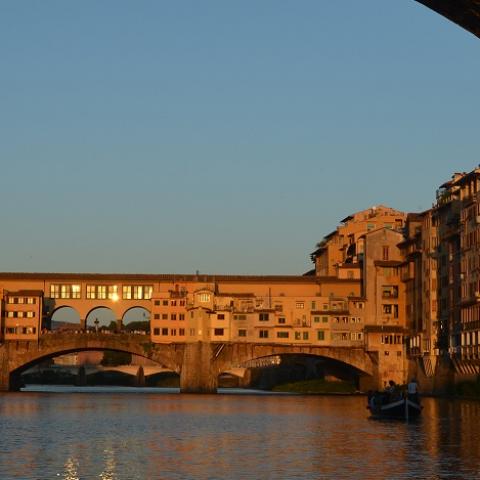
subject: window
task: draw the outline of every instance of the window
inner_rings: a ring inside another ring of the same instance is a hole
[[[383,285],[382,288],[382,297],[385,298],[398,298],[398,286],[390,285]]]
[[[50,285],[50,297],[53,298],[60,298],[60,286],[58,285],[52,285],[54,284]]]
[[[320,317],[318,316],[314,316],[314,323],[319,323],[320,321]]]
[[[323,316],[322,318],[322,322],[324,323],[328,323],[328,316]]]
[[[185,336],[185,330],[184,328],[180,328],[179,331],[179,336]]]
[[[160,301],[159,300],[155,300],[154,303],[155,306],[159,306],[160,305]]]
[[[390,304],[383,304],[382,307],[383,314],[391,314],[392,312],[392,305]]]
[[[136,299],[143,299],[143,286],[142,286],[137,285],[133,286],[133,298]]]
[[[144,286],[144,299],[148,300],[151,299],[153,291],[153,286],[149,285],[145,285],[147,286]]]
[[[95,285],[87,285],[86,288],[86,298],[89,299],[96,299],[96,289]]]
[[[215,328],[214,331],[214,336],[223,336],[224,334],[224,329],[222,328]]]
[[[176,306],[177,304],[176,300],[171,300],[170,305],[172,306]]]
[[[190,328],[189,331],[189,335],[191,336],[195,336],[196,334],[195,330],[194,328]]]
[[[162,314],[162,320],[168,320],[168,314]]]
[[[179,303],[180,306],[185,306],[185,300],[180,300]]]
[[[118,300],[118,286],[116,285],[109,285],[108,288],[108,299],[113,300]]]
[[[279,317],[278,319],[278,323],[281,324],[285,324],[286,322],[286,321],[285,317]]]
[[[259,321],[268,321],[269,319],[269,314],[267,313],[260,313],[259,316]]]
[[[225,319],[225,315],[223,314],[218,314],[217,317],[218,320],[223,320]]]
[[[127,300],[134,299],[138,300],[144,299],[148,300],[152,298],[153,286],[149,285],[122,285],[122,298]],[[165,306],[165,300],[164,303]],[[168,300],[167,303],[168,306]]]
[[[309,340],[309,332],[305,332],[304,330],[303,335],[303,340]]]
[[[317,302],[313,301],[311,303],[311,309],[314,310],[316,309],[316,303]]]
[[[297,301],[295,304],[295,308],[298,309],[304,309],[305,303],[301,301]]]
[[[301,338],[301,332],[295,332],[295,340],[300,340]]]
[[[154,331],[154,335],[158,336],[160,333],[160,329],[158,328],[154,328],[153,331]]]
[[[289,338],[289,332],[287,331],[278,331],[277,334],[277,338],[281,338],[284,339]]]
[[[162,303],[163,306],[168,306],[168,300],[163,300]]]
[[[179,320],[183,321],[184,319],[185,321],[185,314],[179,314]]]
[[[160,314],[154,314],[154,319],[156,320],[160,319]]]
[[[247,330],[245,329],[239,329],[238,332],[238,336],[241,337],[246,337],[247,335]]]
[[[269,337],[269,331],[267,330],[260,330],[259,333],[259,338],[264,338],[264,339]]]
[[[168,328],[162,328],[162,335],[164,336],[168,336]]]
[[[107,286],[105,285],[101,285],[97,286],[97,298],[100,299],[106,299],[107,297]]]
[[[176,320],[177,319],[177,315],[175,314],[171,314],[171,320]]]
[[[26,317],[29,318],[34,318],[35,316],[35,312],[31,311],[27,311],[26,313]]]
[[[199,302],[206,303],[210,301],[210,294],[208,293],[202,293],[198,295],[198,298]]]
[[[382,249],[382,260],[387,261],[389,260],[389,247],[387,246],[383,246]]]
[[[50,297],[54,298],[71,299],[69,298],[77,299],[81,298],[81,289],[80,285],[62,284],[51,284],[50,287]]]
[[[71,296],[71,291],[69,287],[71,287],[68,285],[60,285],[60,298],[67,299],[69,299]]]
[[[234,320],[246,320],[247,318],[248,317],[244,314],[235,314],[237,315],[233,315]]]
[[[170,334],[171,332],[171,336],[176,336],[177,331],[175,330],[177,329],[171,329]]]

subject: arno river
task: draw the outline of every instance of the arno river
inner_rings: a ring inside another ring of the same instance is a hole
[[[77,394],[68,388],[52,388],[45,392],[0,393],[0,479],[182,479],[473,479],[480,478],[480,402],[425,399],[423,417],[415,422],[370,420],[364,397],[225,394],[211,395],[182,395],[150,389],[139,390],[98,388]]]

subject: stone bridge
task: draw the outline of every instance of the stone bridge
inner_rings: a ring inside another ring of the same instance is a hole
[[[288,354],[317,356],[335,360],[355,369],[359,376],[368,379],[367,383],[375,385],[378,374],[376,361],[362,348],[331,347],[241,343],[212,343],[206,342],[161,344],[151,343],[146,335],[90,333],[59,333],[42,335],[38,341],[9,341],[0,346],[0,390],[17,390],[20,386],[20,376],[22,372],[43,360],[70,353],[89,350],[110,350],[126,352],[147,358],[180,375],[181,392],[203,393],[216,392],[218,377],[221,373],[229,372],[242,376],[252,361],[261,358]]]

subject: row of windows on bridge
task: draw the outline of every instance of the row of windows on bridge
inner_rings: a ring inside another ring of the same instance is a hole
[[[364,335],[360,332],[333,332],[331,338],[332,340],[347,341],[361,341]],[[276,338],[281,339],[290,339],[290,333],[293,333],[293,338],[296,340],[302,340],[306,341],[310,340],[310,332],[305,331],[301,332],[297,331],[293,332],[287,331],[276,331]],[[153,336],[177,336],[177,328],[172,328],[170,329],[165,327],[163,328],[153,328]],[[258,330],[258,338],[262,339],[266,339],[270,338],[271,330]],[[225,328],[213,328],[213,336],[223,337],[225,334]],[[322,341],[326,339],[326,332],[323,330],[317,330],[317,340]],[[247,337],[247,329],[238,329],[237,334],[238,337]],[[181,327],[178,331],[178,336],[185,336],[185,329]],[[196,336],[196,328],[191,328],[189,331],[190,336]]]
[[[185,313],[155,313],[153,316],[154,320],[185,320]],[[331,321],[334,323],[342,323],[346,324],[351,323],[361,323],[361,317],[347,317],[349,316],[339,317],[334,316]],[[329,323],[329,316],[313,316],[313,323]],[[259,321],[264,322],[268,321],[276,316],[272,316],[268,313],[259,313],[258,316]],[[248,319],[247,314],[233,314],[233,320],[240,321],[244,321]],[[286,317],[277,317],[277,324],[286,324]],[[225,314],[217,314],[217,320],[225,320]],[[304,315],[304,319],[306,322],[306,318]],[[190,314],[193,318],[193,313]]]
[[[86,299],[102,299],[119,300],[119,289],[117,285],[86,285]],[[57,299],[82,299],[82,294],[81,285],[77,284],[50,284],[50,297]],[[133,299],[136,300],[151,300],[153,289],[153,285],[122,285],[122,299],[127,300]]]

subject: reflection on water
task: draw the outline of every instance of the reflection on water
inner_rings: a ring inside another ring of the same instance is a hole
[[[214,478],[329,479],[335,477],[343,479],[372,478],[467,479],[478,478],[480,471],[480,433],[477,428],[480,404],[475,402],[426,399],[423,417],[415,423],[369,420],[364,397],[276,396],[266,395],[202,395],[107,393],[86,394],[65,392],[56,394],[37,392],[0,394],[0,420],[2,435],[0,454],[0,479],[46,479],[61,478],[71,480],[97,478],[106,480],[129,479],[169,479]]]

